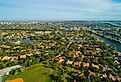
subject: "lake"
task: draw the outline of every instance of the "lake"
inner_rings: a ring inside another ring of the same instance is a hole
[[[19,41],[23,43],[27,43],[32,41],[32,38],[31,40],[28,36],[28,38],[21,38],[16,40],[12,39],[0,39],[0,42],[10,42]]]

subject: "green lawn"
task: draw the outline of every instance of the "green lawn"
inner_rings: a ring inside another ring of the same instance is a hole
[[[26,69],[22,72],[15,75],[11,76],[8,77],[7,80],[16,79],[14,78],[19,78],[19,77],[24,79],[24,82],[52,82],[52,80],[49,76],[49,74],[55,73],[53,72],[55,71],[49,68],[44,67],[41,63],[40,65],[38,65],[30,69]]]

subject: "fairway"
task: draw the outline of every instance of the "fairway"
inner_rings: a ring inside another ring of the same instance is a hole
[[[7,80],[10,80],[18,78],[23,78],[24,80],[24,82],[52,82],[52,80],[49,76],[50,73],[51,75],[54,71],[52,69],[44,67],[42,64],[40,64],[30,69],[26,69],[22,72],[15,75],[9,77]]]

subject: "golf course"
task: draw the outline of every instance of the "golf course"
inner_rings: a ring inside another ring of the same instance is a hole
[[[23,78],[24,82],[52,82],[52,80],[49,76],[49,75],[54,73],[54,70],[49,68],[44,67],[43,64],[38,64],[40,65],[37,65],[31,68],[27,69],[26,69],[23,71],[12,76],[11,75],[5,79],[8,79],[5,81],[14,79],[19,78]]]

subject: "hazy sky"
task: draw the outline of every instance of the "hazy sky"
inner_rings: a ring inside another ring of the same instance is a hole
[[[103,20],[121,20],[121,0],[0,0],[0,20],[84,20]]]

